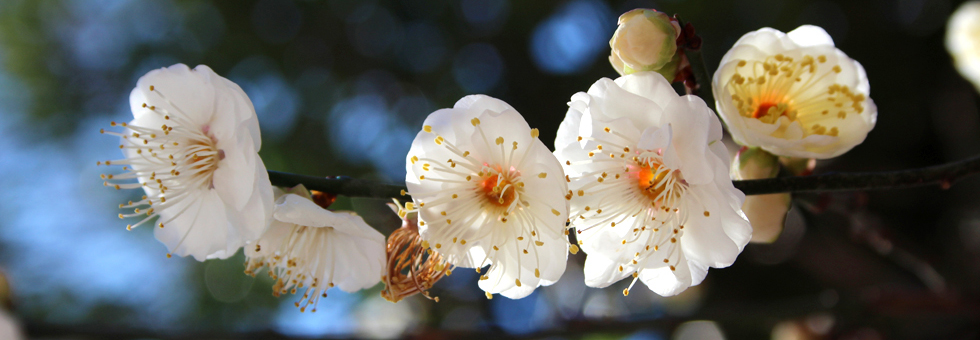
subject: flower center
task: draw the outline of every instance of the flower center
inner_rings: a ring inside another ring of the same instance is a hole
[[[489,203],[498,207],[510,207],[517,197],[517,187],[505,176],[499,173],[487,176],[486,175],[479,185]]]
[[[673,200],[679,198],[686,184],[681,177],[680,172],[668,168],[663,165],[662,161],[659,156],[655,157],[643,158],[636,158],[636,184],[642,194],[651,200],[655,206],[661,207]]]
[[[111,126],[125,128],[122,132],[99,130],[104,134],[120,137],[121,141],[119,148],[124,150],[124,159],[100,162],[96,165],[123,165],[124,174],[102,174],[104,185],[120,189],[144,189],[148,193],[140,201],[119,204],[119,208],[133,208],[133,214],[119,214],[119,218],[142,217],[137,224],[127,225],[127,229],[132,229],[160,216],[160,212],[183,201],[196,198],[190,192],[197,189],[214,189],[213,176],[220,163],[226,156],[225,151],[217,147],[218,141],[210,131],[210,125],[196,125],[189,115],[177,108],[172,110],[143,103],[142,108],[145,114],[155,115],[163,121],[162,125],[145,126],[136,124],[110,122]],[[185,209],[156,222],[160,228],[182,214]],[[150,86],[150,91],[169,102],[162,92]],[[174,248],[179,247],[183,240]]]
[[[736,72],[729,80],[726,86],[739,113],[744,117],[757,119],[768,124],[778,123],[780,117],[787,116],[789,123],[798,122],[803,127],[805,135],[817,134],[835,136],[839,133],[836,124],[848,116],[863,113],[864,107],[865,95],[835,82],[837,75],[843,71],[839,65],[826,65],[827,57],[823,55],[815,57],[806,54],[799,60],[776,53],[762,61],[738,61]],[[786,129],[779,129],[772,134],[777,135],[783,133]]]

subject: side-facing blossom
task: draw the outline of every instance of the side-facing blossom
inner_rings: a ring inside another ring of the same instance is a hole
[[[537,129],[531,129],[521,115],[505,102],[483,95],[472,95],[460,99],[453,108],[435,111],[427,117],[408,154],[406,184],[419,212],[419,232],[426,246],[443,255],[450,264],[466,268],[490,267],[478,284],[488,295],[499,293],[510,298],[521,298],[531,293],[536,287],[555,283],[564,271],[568,248],[565,225],[568,213],[567,184],[560,164],[539,139]]]
[[[266,229],[272,214],[273,196],[266,168],[257,153],[261,146],[258,121],[252,103],[238,85],[218,75],[204,64],[192,69],[181,63],[170,67],[154,70],[140,78],[130,96],[130,104],[134,119],[128,123],[110,123],[115,127],[122,127],[122,132],[101,131],[119,137],[123,159],[98,162],[107,165],[121,165],[125,173],[102,175],[106,185],[118,189],[142,189],[145,193],[141,200],[120,204],[120,208],[133,209],[132,214],[119,214],[120,218],[141,217],[138,222],[126,227],[131,230],[156,218],[155,237],[166,245],[169,251],[180,256],[190,255],[201,262],[206,258],[228,258],[247,242],[257,239]]]
[[[268,267],[270,276],[276,281],[273,287],[273,295],[303,292],[302,299],[295,304],[303,311],[312,304],[314,313],[319,298],[327,296],[326,290],[335,286],[346,292],[353,292],[371,287],[378,283],[383,274],[385,259],[385,237],[366,223],[361,217],[352,212],[327,210],[316,203],[310,192],[301,185],[286,191],[275,188],[277,198],[274,213],[274,218],[269,229],[254,245],[246,247],[246,273],[254,276],[261,267]]]
[[[720,141],[722,134],[721,123],[703,101],[695,96],[678,96],[667,81],[658,73],[640,72],[613,80],[605,78],[598,80],[586,93],[580,92],[572,97],[567,114],[558,131],[555,152],[571,180],[568,194],[571,201],[570,219],[578,234],[579,242],[586,253],[585,280],[588,286],[602,288],[632,275],[634,285],[638,279],[659,295],[674,295],[703,280],[709,267],[721,268],[731,265],[751,237],[751,227],[740,209],[745,196],[734,187],[729,177],[728,153]]]
[[[835,47],[833,39],[820,27],[804,25],[786,34],[770,28],[765,28],[746,34],[724,55],[712,84],[718,110],[736,142],[748,146],[759,147],[777,156],[824,159],[835,157],[846,152],[863,141],[876,122],[877,109],[869,95],[870,87],[863,66]]]
[[[970,1],[961,5],[950,18],[948,24],[945,44],[947,49],[953,58],[955,66],[961,75],[973,84],[980,92],[980,1]]]
[[[650,71],[658,72],[668,79],[673,79],[682,59],[676,41],[681,33],[681,28],[677,20],[661,12],[650,9],[635,9],[621,15],[618,20],[618,27],[610,41],[611,53],[610,62],[620,75],[627,75],[635,72]]]

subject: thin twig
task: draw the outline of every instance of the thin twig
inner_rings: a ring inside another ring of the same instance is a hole
[[[945,189],[949,188],[955,181],[966,176],[980,172],[980,155],[964,160],[924,168],[884,172],[854,173],[829,173],[820,175],[753,180],[733,181],[735,187],[749,195],[789,192],[797,193],[804,192],[857,191],[908,188],[933,185],[938,185]]]
[[[980,172],[980,155],[968,159],[925,168],[883,172],[855,173],[831,173],[819,175],[752,180],[733,181],[734,186],[747,195],[782,193],[883,190],[933,185],[939,185],[943,188],[947,188],[960,178]],[[364,179],[358,179],[347,177],[335,177],[327,178],[273,171],[269,171],[270,179],[273,185],[287,187],[304,184],[307,189],[351,197],[381,198],[388,199],[392,198],[407,199],[402,193],[405,187],[400,185],[386,184]]]

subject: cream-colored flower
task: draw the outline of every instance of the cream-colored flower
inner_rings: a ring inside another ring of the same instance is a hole
[[[584,268],[586,285],[602,288],[628,277],[641,281],[656,293],[666,296],[675,295],[702,281],[710,267],[718,268],[730,266],[750,239],[752,230],[740,209],[745,196],[734,187],[729,177],[728,153],[721,142],[722,130],[720,121],[701,99],[695,96],[678,96],[662,75],[652,72],[639,72],[614,80],[602,78],[585,93],[577,93],[571,99],[568,112],[557,133],[555,152],[570,179],[571,222],[577,231],[582,248],[588,255]]]
[[[371,287],[378,283],[383,274],[385,259],[385,239],[383,235],[365,223],[361,217],[352,212],[326,210],[315,202],[309,191],[301,185],[287,191],[275,188],[277,198],[273,222],[267,232],[252,246],[246,247],[246,273],[254,276],[261,267],[268,267],[270,276],[277,281],[272,290],[275,296],[303,291],[303,298],[295,304],[303,311],[312,304],[314,313],[319,299],[327,296],[326,290],[335,286],[346,292],[353,292]]]
[[[538,139],[538,129],[531,129],[519,113],[503,101],[483,95],[472,95],[460,99],[453,108],[438,110],[427,117],[408,154],[406,184],[419,212],[419,231],[425,245],[444,256],[447,262],[458,267],[475,268],[490,267],[478,284],[490,298],[496,292],[513,299],[528,296],[537,286],[549,285],[557,281],[565,269],[568,245],[565,226],[568,214],[567,183],[561,166],[545,145]]]
[[[946,47],[953,58],[957,69],[961,75],[972,83],[980,92],[980,1],[970,1],[961,5],[953,14],[949,20],[946,35]]]
[[[192,69],[181,63],[170,67],[152,71],[140,78],[130,96],[130,104],[134,119],[128,123],[110,123],[123,128],[122,133],[102,130],[104,134],[119,136],[124,159],[98,162],[107,165],[121,165],[125,173],[102,175],[105,185],[119,189],[142,189],[146,195],[139,201],[120,204],[119,208],[133,208],[133,214],[119,214],[119,218],[138,217],[140,221],[126,228],[135,228],[156,218],[155,237],[166,245],[171,253],[183,256],[190,255],[199,261],[209,258],[228,258],[247,242],[257,239],[266,229],[272,216],[273,196],[267,171],[258,153],[261,143],[257,117],[251,102],[238,85],[218,75],[204,64]]]
[[[804,25],[786,34],[770,28],[765,28],[744,35],[724,56],[712,83],[718,110],[736,142],[744,145],[758,147],[778,156],[823,159],[835,157],[846,152],[863,141],[876,122],[877,109],[869,96],[870,87],[863,67],[834,46],[833,39],[820,27]]]
[[[611,53],[609,58],[612,65],[620,75],[624,75],[642,71],[652,71],[660,73],[669,80],[673,79],[681,59],[676,42],[681,33],[681,29],[677,21],[664,13],[649,9],[635,9],[621,15],[618,21],[618,27],[610,41]]]

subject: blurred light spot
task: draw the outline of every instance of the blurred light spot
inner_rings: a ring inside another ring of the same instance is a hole
[[[238,252],[231,258],[223,260],[210,260],[205,263],[204,281],[209,292],[215,300],[226,303],[239,301],[245,299],[248,295],[256,279],[250,275],[243,275],[242,264],[246,261],[242,252]]]
[[[616,26],[616,17],[605,3],[594,0],[575,0],[564,5],[534,29],[531,41],[531,51],[534,62],[543,71],[555,74],[569,74],[583,71],[595,62],[596,58],[603,52],[607,50],[608,42]]]
[[[405,62],[410,71],[416,73],[425,73],[430,72],[442,64],[445,59],[447,53],[446,40],[442,31],[438,26],[425,22],[411,23],[406,27],[405,34],[405,38],[401,43],[400,61]]]
[[[277,140],[282,138],[292,131],[296,119],[301,98],[297,92],[282,76],[278,71],[275,62],[265,57],[257,56],[243,60],[229,71],[228,78],[239,85],[248,96],[255,108],[261,129],[262,137]]]
[[[368,298],[359,304],[355,313],[358,323],[357,335],[361,337],[385,339],[396,338],[420,323],[419,316],[425,314],[418,298],[403,300],[395,305],[375,294]],[[430,302],[425,299],[425,303]]]
[[[129,61],[130,54],[138,44],[158,42],[166,39],[168,35],[178,30],[178,23],[183,20],[170,1],[148,2],[131,1],[127,2],[115,1],[101,1],[97,4],[90,2],[75,2],[70,1],[62,3],[67,6],[67,12],[63,13],[42,5],[42,10],[52,11],[41,16],[61,42],[69,48],[75,63],[85,69],[104,70],[119,68]]]
[[[401,5],[400,8],[407,16],[415,18],[436,18],[440,16],[451,3],[455,2],[455,0],[403,0],[395,2]]]
[[[287,45],[283,52],[283,67],[288,70],[303,70],[310,67],[328,67],[332,65],[333,60],[333,56],[330,48],[327,44],[321,37],[309,36],[300,36]]]
[[[370,16],[366,17],[363,21],[357,22],[349,32],[349,40],[357,52],[364,56],[377,58],[387,53],[395,42],[401,41],[404,32],[397,18],[392,15],[386,8],[379,6],[373,10]]]
[[[390,180],[402,179],[405,175],[405,157],[416,134],[395,118],[382,97],[375,95],[362,95],[342,101],[335,106],[327,119],[328,135],[334,148],[343,155],[349,163],[356,164],[368,161],[383,175]]]
[[[849,24],[846,14],[838,4],[827,1],[816,1],[808,5],[802,10],[798,21],[800,25],[807,24],[823,27],[833,39],[835,43],[838,47],[843,45],[846,40],[849,29]]]
[[[212,47],[216,44],[220,42],[226,30],[226,27],[223,15],[213,4],[204,2],[183,3],[187,17],[183,22],[188,35],[182,36],[178,39],[182,45],[191,50],[202,52]],[[194,40],[192,43],[186,42],[191,36]]]
[[[447,276],[440,280],[435,287],[439,288],[451,294],[456,299],[469,302],[476,301],[479,299],[485,299],[484,293],[475,283],[480,275],[470,270],[455,270],[451,276]]]
[[[895,2],[897,15],[900,23],[911,33],[916,36],[927,36],[937,31],[943,27],[952,9],[948,0],[901,0]]]
[[[434,106],[428,99],[423,96],[418,96],[408,95],[400,98],[393,107],[393,110],[396,115],[409,123],[408,126],[421,126],[425,117],[436,110]]]
[[[502,27],[506,20],[510,9],[509,3],[505,0],[461,0],[460,7],[464,18],[469,25],[480,33],[485,34],[495,33]]]
[[[483,43],[475,43],[463,47],[457,54],[453,64],[453,75],[458,85],[462,87],[465,92],[470,93],[484,93],[488,92],[497,86],[502,77],[504,66],[503,60],[495,47],[491,45]]]
[[[360,95],[379,95],[386,99],[391,100],[402,95],[402,90],[398,78],[388,71],[381,69],[374,69],[365,72],[358,76],[351,86],[354,93]]]
[[[464,305],[464,306],[454,308],[442,318],[441,328],[454,331],[471,331],[476,330],[482,321],[480,311],[472,307],[469,307]]]
[[[641,330],[623,339],[624,340],[663,340],[665,339],[663,335],[657,332],[650,330]]]
[[[302,293],[283,296],[275,317],[275,327],[276,331],[288,336],[301,337],[309,337],[340,336],[352,334],[357,327],[357,321],[351,312],[359,299],[358,294],[343,292],[338,288],[328,290],[328,297],[320,299],[315,313],[308,308],[306,312],[302,312],[293,304],[302,297]]]
[[[376,0],[362,0],[358,1],[342,0],[332,0],[327,3],[330,7],[330,12],[337,16],[337,18],[345,21],[349,23],[355,23],[360,22],[368,18],[378,6]]]
[[[299,9],[293,1],[283,0],[260,0],[254,6],[252,12],[252,24],[257,36],[264,42],[272,44],[283,44],[293,39],[299,31],[301,26],[303,17]]]
[[[560,316],[566,319],[573,319],[581,314],[582,309],[585,297],[586,286],[581,283],[584,282],[584,273],[580,264],[575,261],[568,261],[565,273],[563,274],[562,279],[556,282],[552,287],[546,290],[555,306]]]
[[[716,322],[700,320],[702,321],[692,321],[686,322],[678,326],[674,332],[672,338],[674,340],[724,340],[725,338]]]
[[[583,307],[582,314],[587,317],[592,318],[619,318],[628,315],[628,311],[624,303],[621,295],[614,297],[610,297],[611,290],[590,290],[589,295]],[[614,294],[622,294],[618,292]]]
[[[515,300],[498,295],[494,299],[490,301],[495,322],[500,327],[509,333],[514,334],[526,334],[546,329],[552,326],[554,322],[554,314],[548,303],[547,299],[540,293],[540,289],[536,291],[524,298]]]

